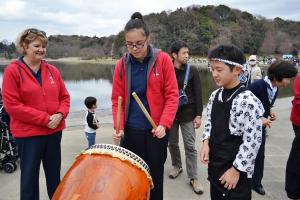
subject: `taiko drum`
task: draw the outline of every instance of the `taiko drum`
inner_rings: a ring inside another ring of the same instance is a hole
[[[119,146],[108,144],[96,144],[79,154],[76,160],[68,171],[59,185],[52,199],[53,200],[123,200],[145,200],[149,199],[150,191],[153,187],[153,183],[150,174],[149,166],[138,156],[132,152]]]

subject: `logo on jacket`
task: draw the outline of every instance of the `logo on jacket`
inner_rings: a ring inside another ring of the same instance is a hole
[[[49,76],[49,80],[51,84],[54,84],[55,83],[52,76]]]

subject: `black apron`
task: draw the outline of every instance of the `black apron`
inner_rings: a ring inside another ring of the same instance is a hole
[[[243,141],[241,136],[235,136],[230,134],[229,124],[230,116],[230,112],[232,105],[233,99],[240,93],[247,89],[244,87],[239,87],[235,92],[228,101],[219,102],[218,97],[221,90],[218,90],[212,105],[211,117],[212,127],[209,142],[210,151],[209,153],[208,178],[211,183],[222,193],[236,198],[244,196],[245,192],[249,192],[249,188],[245,188],[244,183],[248,185],[247,173],[243,172],[240,172],[240,178],[237,185],[235,189],[230,191],[225,188],[224,187],[219,179],[227,170],[233,166],[233,162],[239,150],[239,148]]]

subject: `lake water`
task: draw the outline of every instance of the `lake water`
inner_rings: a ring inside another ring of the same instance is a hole
[[[98,109],[111,109],[111,99],[110,101],[112,86],[112,79],[114,67],[113,65],[105,65],[86,63],[81,63],[77,64],[56,62],[49,62],[56,66],[60,71],[65,82],[67,88],[71,96],[71,111],[79,111],[85,109],[84,102],[85,97],[90,96],[95,96],[98,100]],[[206,69],[199,69],[202,85],[202,90],[203,100],[205,105],[211,93],[216,87],[212,79],[209,71],[205,68]],[[287,88],[280,90],[280,97],[291,96],[292,94],[292,83]],[[0,84],[2,85],[3,66],[0,66]]]

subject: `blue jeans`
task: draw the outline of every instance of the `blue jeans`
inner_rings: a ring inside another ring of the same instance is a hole
[[[96,133],[91,133],[85,132],[88,143],[88,147],[89,147],[95,144]]]

